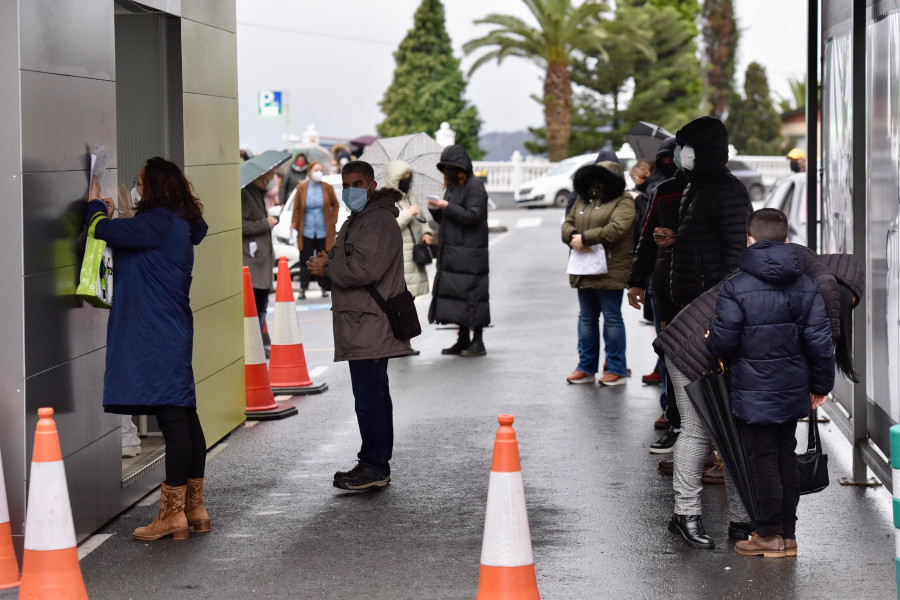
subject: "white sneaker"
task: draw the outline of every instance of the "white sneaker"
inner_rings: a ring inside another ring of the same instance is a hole
[[[133,446],[122,446],[122,458],[132,458],[137,456],[141,454],[141,445],[137,445]]]

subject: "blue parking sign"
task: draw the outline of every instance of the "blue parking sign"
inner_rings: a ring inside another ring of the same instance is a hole
[[[278,116],[282,114],[282,91],[259,91],[259,113],[263,116]]]

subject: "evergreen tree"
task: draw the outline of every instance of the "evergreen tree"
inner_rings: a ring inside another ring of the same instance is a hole
[[[729,139],[739,153],[751,155],[774,155],[781,154],[783,141],[780,132],[781,121],[778,113],[773,104],[765,68],[759,64],[754,62],[749,64],[745,75],[744,98],[737,97],[733,100],[728,121]]]
[[[706,69],[707,100],[710,115],[723,119],[728,109],[728,101],[735,96],[734,85],[735,64],[739,33],[732,0],[704,0],[702,11],[702,32]]]
[[[689,2],[675,0],[620,0],[622,6],[630,4],[633,8],[631,14],[641,22],[641,28],[650,33],[652,45],[656,52],[656,61],[649,61],[636,53],[632,72],[634,87],[632,98],[623,115],[626,130],[639,120],[645,120],[661,126],[673,132],[701,114],[700,105],[703,94],[703,83],[698,64],[694,39],[697,33],[696,20],[698,5],[693,1],[693,13]]]
[[[386,118],[377,127],[378,134],[387,137],[425,132],[432,136],[443,121],[447,121],[456,133],[456,142],[464,147],[474,161],[484,156],[477,144],[481,122],[476,109],[464,99],[467,83],[460,69],[460,60],[454,57],[450,39],[445,26],[445,13],[441,0],[423,0],[414,16],[414,23],[394,55],[396,66],[393,79],[380,104]]]

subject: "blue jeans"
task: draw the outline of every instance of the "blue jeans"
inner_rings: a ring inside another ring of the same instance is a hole
[[[377,359],[349,361],[352,388],[355,400],[355,410],[362,441],[361,448],[358,457],[360,464],[381,475],[390,475],[389,462],[392,456],[393,439],[392,402],[390,394],[387,370],[388,358]]]
[[[627,367],[625,355],[626,347],[626,334],[621,312],[623,290],[578,289],[581,331],[579,347],[579,360],[578,369],[586,373],[594,374],[598,372],[600,352],[600,341],[599,318],[603,316],[603,338],[608,372],[622,376],[627,376]]]

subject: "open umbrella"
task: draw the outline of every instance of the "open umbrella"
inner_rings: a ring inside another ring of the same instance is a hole
[[[376,140],[381,139],[379,136],[371,135],[364,135],[350,140],[350,143],[362,149],[373,144]]]
[[[751,520],[756,523],[757,507],[755,490],[746,453],[730,407],[728,384],[724,373],[713,373],[687,385],[685,389],[705,425],[711,440],[718,451]]]
[[[380,185],[384,185],[385,168],[388,163],[394,160],[401,160],[409,164],[413,171],[412,191],[420,202],[424,202],[427,194],[443,195],[443,176],[437,167],[443,147],[426,133],[415,134],[375,140],[360,158],[360,160],[370,163],[375,171],[376,179]]]
[[[635,155],[638,160],[648,159],[654,161],[659,148],[663,140],[673,137],[673,134],[661,127],[644,121],[639,121],[627,132],[627,139],[634,151]]]
[[[240,180],[242,189],[262,175],[276,168],[283,163],[291,158],[291,153],[273,150],[269,150],[245,161],[240,164]]]

